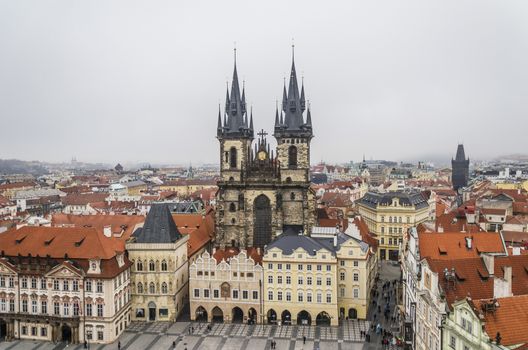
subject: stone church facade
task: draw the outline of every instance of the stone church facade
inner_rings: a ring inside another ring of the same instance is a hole
[[[306,103],[303,85],[299,91],[294,60],[292,65],[288,89],[284,85],[282,106],[276,110],[274,136],[277,142],[276,150],[271,150],[264,131],[258,133],[258,139],[254,141],[253,117],[252,112],[248,113],[246,106],[245,89],[240,90],[235,62],[231,91],[227,91],[223,119],[220,109],[218,116],[217,137],[220,143],[220,179],[218,184],[216,220],[217,232],[216,245],[224,248],[228,246],[245,247],[263,247],[278,235],[284,233],[308,232],[315,223],[315,194],[310,188],[310,143],[313,136],[310,108]]]

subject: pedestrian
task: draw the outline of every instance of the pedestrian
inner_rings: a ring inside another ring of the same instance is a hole
[[[194,327],[191,327],[191,330],[193,334],[194,332]]]
[[[303,344],[307,343],[306,342],[306,336],[303,336]]]
[[[119,340],[118,342],[118,350],[122,349],[121,348],[121,344]]]
[[[173,341],[172,346],[173,346],[173,350],[177,349],[176,348],[176,341]]]
[[[87,349],[87,342],[85,339],[84,344],[84,348]]]

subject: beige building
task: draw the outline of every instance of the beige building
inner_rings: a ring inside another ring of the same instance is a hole
[[[208,252],[203,252],[189,268],[189,285],[191,320],[209,322],[213,321],[231,323],[229,322],[261,323],[263,307],[261,293],[263,272],[259,249],[251,248],[247,250],[240,250],[236,248],[228,248],[223,250],[214,250],[212,257]]]
[[[143,227],[136,230],[126,245],[129,257],[133,264],[131,281],[132,291],[132,308],[133,312],[132,319],[136,321],[175,321],[188,301],[188,270],[187,243],[189,235],[183,236],[178,230],[171,215],[169,208],[166,204],[155,204],[151,208]]]
[[[360,214],[371,232],[375,234],[378,238],[379,246],[378,251],[380,260],[398,260],[399,246],[403,239],[403,234],[406,233],[408,228],[429,220],[430,206],[429,200],[420,192],[407,192],[400,191],[384,193],[369,192],[362,198],[356,202]]]
[[[312,325],[310,324],[338,324],[337,271],[337,260],[333,245],[326,240],[302,235],[281,235],[267,246],[263,259],[264,273],[264,308],[265,312],[264,323]]]
[[[102,232],[94,228],[26,227],[17,230],[13,230],[0,234],[0,245],[2,249],[0,265],[0,333],[8,339],[25,339],[75,343],[87,341],[89,343],[110,343],[115,341],[128,325],[131,311],[129,283],[130,279],[130,262],[122,249],[122,243],[112,238],[105,237]]]

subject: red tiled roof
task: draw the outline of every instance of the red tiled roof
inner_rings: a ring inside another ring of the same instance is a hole
[[[109,259],[115,256],[116,251],[124,251],[124,242],[111,238],[105,237],[102,232],[94,228],[69,228],[25,226],[17,230],[13,229],[0,234],[0,246],[5,255],[12,256],[16,256],[20,254],[24,256],[30,255],[44,257],[48,255],[52,258],[64,258],[66,253],[71,259],[89,259],[94,258]]]
[[[504,215],[506,214],[506,210],[505,209],[491,208],[482,208],[481,211],[482,214],[487,215]]]
[[[214,252],[213,256],[219,264],[223,260],[227,261],[230,258],[239,254],[240,252],[240,248],[230,247],[225,249],[218,249]],[[248,247],[247,250],[247,256],[253,259],[256,264],[262,264],[262,258],[263,254],[261,250],[259,253],[259,249],[255,247]]]
[[[457,211],[453,211],[436,217],[435,227],[438,232],[441,226],[445,233],[446,232],[478,232],[483,230],[476,224],[468,224],[464,209],[458,209]]]
[[[8,183],[0,185],[0,192],[13,189],[30,187],[34,187],[36,186],[36,182],[30,181],[23,181],[25,182],[20,182]]]
[[[104,201],[108,195],[107,193],[98,193],[80,194],[77,193],[73,194],[69,194],[62,198],[64,205],[85,205],[98,202],[104,202]]]
[[[500,231],[503,236],[505,242],[516,243],[521,243],[528,242],[528,232],[512,231]]]
[[[377,251],[378,245],[378,240],[373,237],[369,231],[368,227],[366,223],[363,219],[359,217],[355,217],[354,219],[354,223],[359,230],[360,233],[363,241],[370,245],[373,249],[373,251]]]
[[[92,227],[102,232],[105,226],[111,226],[112,233],[115,234],[120,235],[119,239],[126,241],[134,231],[136,227],[145,222],[145,217],[140,215],[103,215],[99,214],[95,215],[84,215],[62,214],[52,214],[52,225],[58,227]]]
[[[528,214],[528,202],[514,202],[513,205],[513,213],[516,214]]]
[[[471,300],[477,312],[483,314],[485,323],[484,328],[489,337],[494,340],[497,334],[500,333],[501,339],[501,345],[510,346],[528,343],[528,333],[525,331],[528,330],[528,295],[515,296],[496,299],[498,306],[494,312],[487,312],[483,311],[483,306],[491,301],[489,299]]]
[[[214,214],[214,210],[209,210],[205,216],[195,213],[173,213],[172,217],[179,231],[183,234],[189,234],[188,247],[188,256],[191,257],[214,238],[215,234]]]
[[[477,257],[482,253],[506,253],[503,244],[500,234],[493,232],[464,233],[454,232],[432,233],[424,232],[419,234],[419,240],[420,256],[423,258],[440,259],[444,260],[459,259]],[[466,237],[472,237],[472,245],[471,249],[466,248]],[[446,252],[445,254],[441,254],[439,250],[440,244],[444,247]]]

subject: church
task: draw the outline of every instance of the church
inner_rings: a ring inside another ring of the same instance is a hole
[[[217,232],[216,243],[219,247],[257,247],[262,248],[280,234],[307,234],[315,223],[315,194],[310,188],[310,144],[313,134],[310,107],[305,100],[304,83],[299,90],[294,58],[293,56],[288,89],[284,83],[281,109],[277,106],[273,136],[277,143],[276,149],[272,151],[264,130],[257,133],[256,141],[253,126],[253,113],[247,110],[245,88],[240,89],[235,61],[231,90],[227,89],[224,114],[219,107],[217,130],[217,135],[220,145],[220,179],[218,183],[216,221]]]

